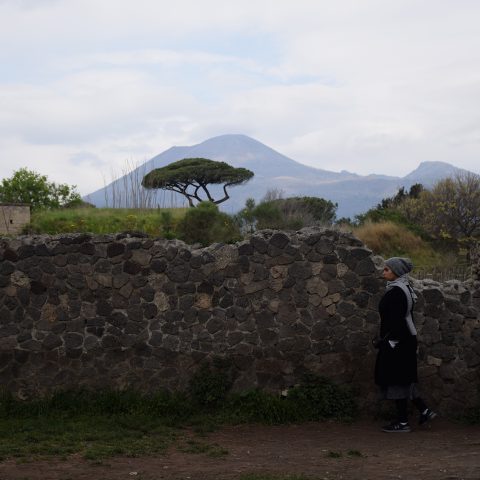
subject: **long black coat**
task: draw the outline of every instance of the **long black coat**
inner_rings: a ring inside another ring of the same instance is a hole
[[[409,385],[417,382],[417,360],[416,356],[417,344],[417,336],[410,333],[406,320],[408,304],[404,291],[396,286],[386,292],[379,304],[379,312],[381,320],[380,329],[380,337],[399,342],[393,349],[387,341],[383,342],[378,351],[375,368],[375,383],[383,387],[394,385]]]

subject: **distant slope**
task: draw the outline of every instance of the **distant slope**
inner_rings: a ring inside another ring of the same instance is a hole
[[[430,185],[442,179],[454,176],[457,174],[464,174],[469,172],[467,170],[461,169],[447,163],[438,161],[426,161],[421,163],[416,169],[402,179],[407,182],[412,181],[415,183],[421,183],[425,185]]]
[[[285,196],[319,196],[338,203],[337,217],[350,217],[363,212],[380,202],[385,197],[393,195],[402,185],[408,188],[417,182],[429,186],[439,179],[463,171],[449,164],[441,162],[424,162],[415,170],[403,178],[380,175],[361,176],[344,171],[340,172],[333,172],[304,165],[285,156],[256,140],[244,135],[229,134],[211,138],[197,145],[187,147],[175,146],[154,157],[129,174],[86,196],[85,199],[98,206],[137,206],[147,197],[152,205],[165,206],[183,206],[185,202],[182,196],[162,191],[146,191],[139,185],[144,175],[154,169],[184,158],[202,157],[225,162],[236,167],[246,167],[255,173],[254,178],[245,185],[229,189],[231,198],[219,206],[229,213],[235,213],[243,207],[247,198],[252,197],[258,202],[267,191],[274,188],[282,190]],[[218,192],[220,187],[211,189]]]

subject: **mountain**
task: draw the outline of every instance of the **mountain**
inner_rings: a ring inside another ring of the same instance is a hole
[[[419,167],[402,178],[407,182],[411,180],[415,183],[421,183],[425,185],[430,185],[442,179],[455,176],[457,174],[462,174],[469,173],[467,170],[461,169],[447,163],[438,161],[427,161],[420,163]]]
[[[219,206],[230,214],[239,211],[244,205],[247,198],[252,197],[259,202],[268,190],[277,189],[282,191],[284,197],[295,196],[318,196],[338,203],[337,217],[350,217],[363,212],[376,205],[384,198],[394,195],[401,186],[408,188],[416,182],[428,187],[440,179],[465,171],[443,162],[424,162],[415,170],[403,178],[383,175],[373,175],[363,176],[345,171],[333,172],[304,165],[291,159],[250,137],[243,135],[228,134],[212,138],[193,146],[175,146],[154,157],[128,174],[116,180],[105,187],[87,195],[84,199],[99,207],[110,206],[118,207],[147,205],[164,207],[185,205],[185,200],[181,195],[161,190],[146,190],[141,187],[140,183],[144,175],[152,170],[184,158],[202,157],[218,161],[224,161],[235,167],[244,167],[253,171],[255,175],[247,184],[229,189],[230,199]],[[211,191],[214,196],[220,192],[222,186],[212,186]]]

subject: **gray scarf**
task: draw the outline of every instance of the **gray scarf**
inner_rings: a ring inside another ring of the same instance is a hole
[[[414,305],[418,297],[417,296],[410,285],[407,274],[405,274],[392,281],[388,281],[386,285],[386,290],[389,291],[394,287],[398,287],[402,289],[406,296],[407,300],[407,308],[406,321],[411,335],[417,335],[417,332],[413,322],[412,313]]]

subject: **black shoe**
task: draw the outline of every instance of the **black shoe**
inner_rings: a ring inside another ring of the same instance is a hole
[[[408,423],[406,423],[394,422],[389,425],[382,427],[382,431],[384,432],[391,433],[407,433],[412,432]]]
[[[419,425],[423,425],[437,417],[437,414],[433,411],[429,409],[427,409],[425,413],[421,413],[419,417]]]

